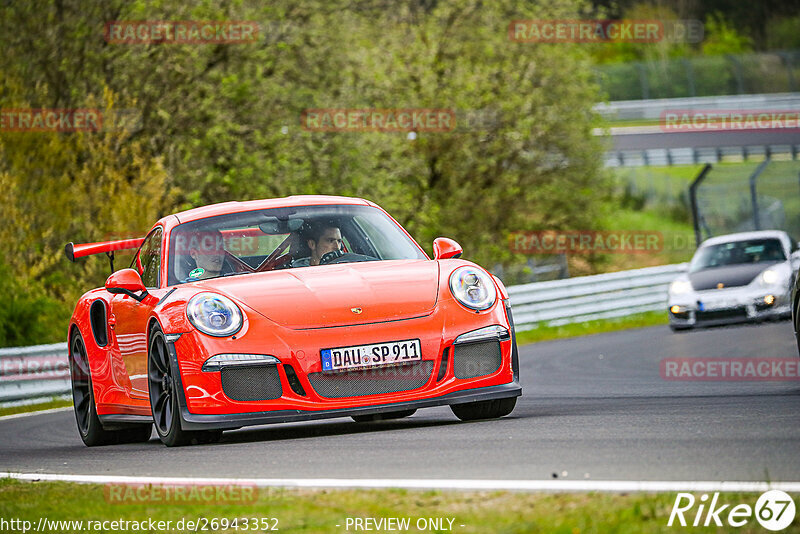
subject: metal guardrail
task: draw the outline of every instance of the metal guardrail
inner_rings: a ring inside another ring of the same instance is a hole
[[[0,398],[2,402],[50,396],[61,395],[70,391],[69,373],[66,342],[53,344],[26,347],[0,348]]]
[[[598,319],[620,317],[650,311],[666,310],[668,285],[687,267],[687,263],[662,266],[560,280],[507,287],[512,305],[516,329],[520,331],[533,329],[538,325],[556,326],[569,323]]]
[[[516,326],[519,331],[532,329],[538,324],[556,325],[587,320],[625,316],[646,311],[665,310],[668,286],[687,264],[671,265],[513,286],[508,287]],[[66,342],[56,344],[0,349],[0,402],[5,402],[59,395],[71,392]]]
[[[616,150],[606,152],[604,156],[604,167],[632,167],[685,165],[709,163],[714,164],[731,161],[743,162],[752,161],[762,161],[766,158],[771,158],[777,160],[797,160],[800,156],[800,145],[791,144],[779,145],[728,146],[712,147],[630,150]]]
[[[800,93],[776,93],[772,94],[696,97],[658,99],[614,101],[596,104],[593,109],[607,120],[658,120],[665,111],[684,111],[691,110],[700,111],[723,110],[727,111],[738,110],[780,110],[784,111],[800,109]]]

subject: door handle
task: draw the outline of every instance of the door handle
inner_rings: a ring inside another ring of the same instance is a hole
[[[114,314],[113,314],[109,317],[108,322],[109,326],[113,331],[115,328],[116,322],[116,318]]]

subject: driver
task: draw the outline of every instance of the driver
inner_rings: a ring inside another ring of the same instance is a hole
[[[312,226],[309,231],[305,234],[305,241],[311,252],[310,257],[301,258],[297,259],[292,262],[292,267],[313,266],[320,265],[321,258],[326,254],[332,252],[342,252],[343,243],[340,228],[332,224],[318,224]]]
[[[189,252],[190,257],[194,260],[196,267],[189,274],[190,280],[201,280],[218,277],[223,272],[226,250],[225,252],[224,241],[222,234],[219,230],[214,230],[197,233],[190,241]]]

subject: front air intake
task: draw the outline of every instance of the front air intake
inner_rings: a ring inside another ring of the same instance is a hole
[[[471,343],[459,344],[454,347],[453,364],[454,362],[454,373],[455,377],[460,379],[473,378],[491,374],[499,370],[502,363],[501,351],[499,341],[483,341]]]
[[[354,397],[390,393],[413,390],[424,386],[432,376],[434,361],[424,360],[419,362],[400,366],[338,373],[312,373],[308,375],[309,380],[316,393],[322,397],[331,398]]]
[[[235,366],[223,366],[221,370],[221,379],[223,392],[228,398],[238,401],[259,401],[276,399],[282,397],[282,388],[276,365],[264,365],[248,366],[239,365]]]

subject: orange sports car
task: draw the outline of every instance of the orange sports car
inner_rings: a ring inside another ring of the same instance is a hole
[[[434,260],[381,207],[362,199],[325,196],[295,196],[286,198],[216,204],[169,215],[158,221],[145,238],[65,246],[69,260],[103,252],[112,259],[115,250],[138,249],[130,267],[112,273],[102,288],[92,290],[80,297],[69,324],[68,337],[73,399],[78,430],[86,446],[148,440],[154,424],[159,438],[168,446],[218,440],[224,430],[253,425],[348,416],[359,422],[411,416],[418,408],[446,405],[463,421],[509,415],[522,391],[518,381],[518,357],[508,296],[502,282],[474,263],[459,258],[463,251],[455,241],[440,237],[433,242]]]

